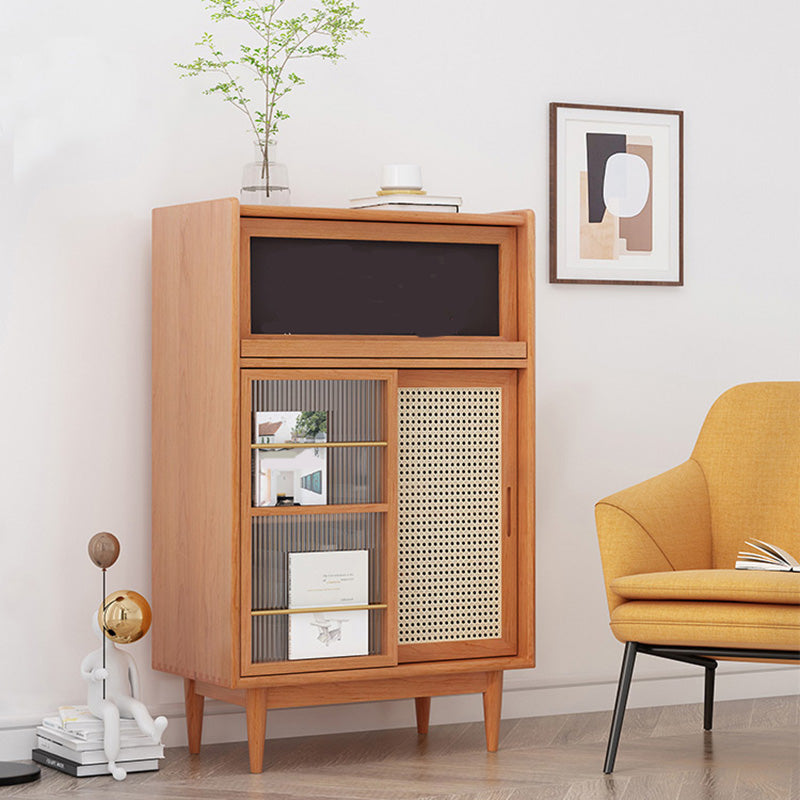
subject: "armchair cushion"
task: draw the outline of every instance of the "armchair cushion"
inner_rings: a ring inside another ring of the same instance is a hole
[[[622,642],[631,641],[665,645],[758,648],[774,650],[800,650],[800,605],[783,604],[658,600],[631,600],[620,605],[611,612],[611,628],[615,637]]]
[[[719,569],[715,570],[683,570],[647,573],[618,577],[611,582],[610,587],[613,592],[627,600],[666,600],[711,601],[800,605],[800,573],[769,571]]]

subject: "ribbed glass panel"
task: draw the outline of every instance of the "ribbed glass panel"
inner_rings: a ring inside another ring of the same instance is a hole
[[[383,381],[359,380],[263,380],[252,382],[252,395],[253,412],[268,411],[326,411],[328,415],[328,442],[369,442],[385,440],[384,422],[385,386]],[[329,447],[327,451],[327,468],[328,504],[374,503],[383,501],[382,490],[384,482],[385,447]]]
[[[378,513],[346,514],[278,515],[254,517],[252,523],[252,609],[257,610],[288,608],[288,553],[293,552],[305,552],[339,550],[369,550],[369,603],[384,602],[380,595],[384,516]],[[252,659],[254,663],[286,660],[288,656],[288,615],[252,617]],[[370,611],[369,653],[380,653],[382,611]]]

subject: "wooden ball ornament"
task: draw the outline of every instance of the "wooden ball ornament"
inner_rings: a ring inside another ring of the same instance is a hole
[[[120,552],[120,544],[117,538],[112,534],[108,532],[99,532],[90,539],[88,546],[89,557],[94,564],[100,568],[105,570],[116,562]]]
[[[140,640],[148,631],[152,621],[152,612],[148,602],[141,594],[132,590],[120,590],[107,596],[98,612],[98,621],[107,638],[118,644],[127,644]]]

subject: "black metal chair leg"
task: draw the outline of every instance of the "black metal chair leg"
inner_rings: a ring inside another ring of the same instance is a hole
[[[704,715],[704,730],[708,731],[712,730],[713,720],[713,711],[715,682],[716,662],[713,666],[705,667]]]
[[[627,642],[625,648],[610,732],[609,736],[603,773],[608,774],[613,772],[627,702],[638,646],[636,642]]]

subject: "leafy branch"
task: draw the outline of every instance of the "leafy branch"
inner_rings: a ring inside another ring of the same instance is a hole
[[[192,62],[175,64],[181,71],[181,77],[196,77],[203,74],[214,75],[217,82],[202,93],[209,95],[217,95],[246,115],[262,156],[262,176],[266,177],[267,191],[269,195],[269,139],[276,135],[280,123],[290,117],[277,104],[292,90],[306,81],[290,67],[290,62],[302,59],[319,58],[335,63],[344,57],[339,49],[348,41],[367,32],[364,26],[365,20],[356,17],[357,3],[344,0],[320,0],[317,7],[293,17],[283,16],[284,8],[292,0],[277,0],[271,3],[260,4],[251,0],[202,0],[214,23],[232,20],[244,24],[253,43],[241,43],[234,57],[227,57],[217,45],[212,34],[205,32],[196,44],[205,51]],[[245,84],[253,80],[261,97],[255,104],[245,91]]]

